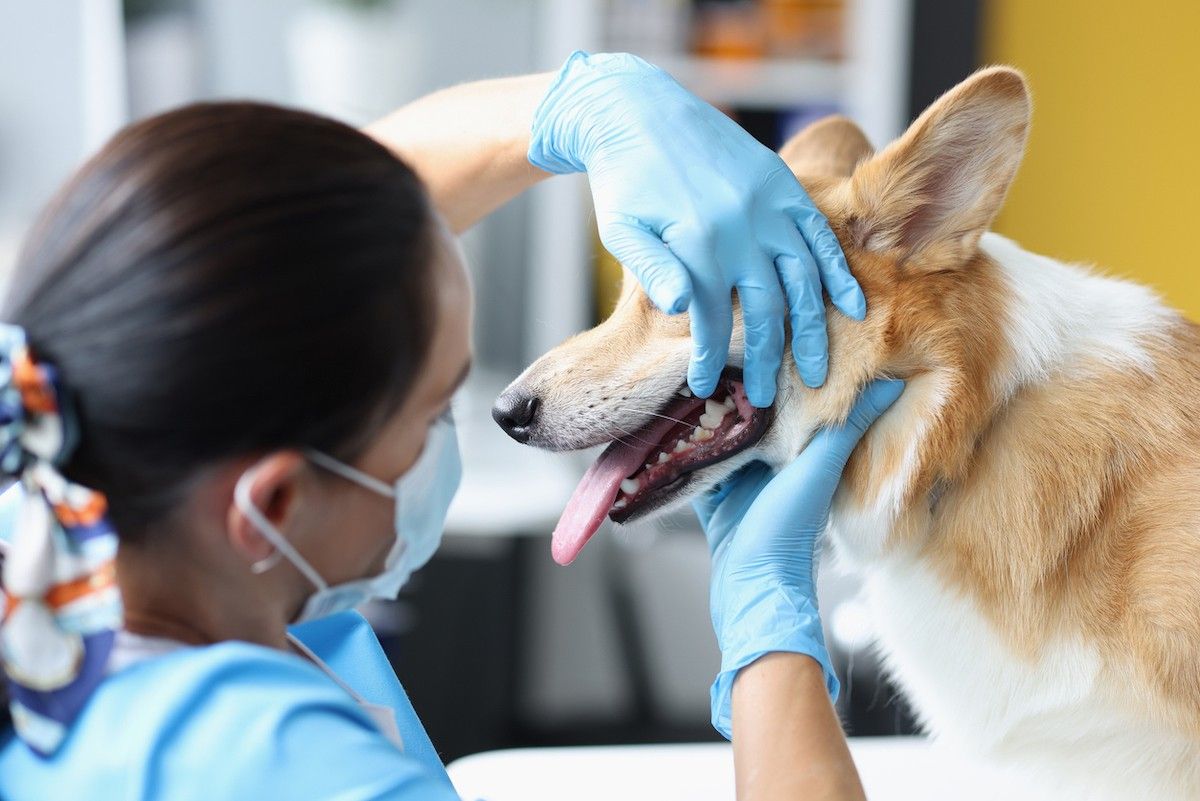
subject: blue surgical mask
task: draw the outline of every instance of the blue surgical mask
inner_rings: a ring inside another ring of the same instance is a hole
[[[293,564],[316,588],[294,622],[299,623],[338,613],[373,598],[394,599],[411,574],[428,562],[440,544],[448,509],[461,481],[461,461],[453,419],[447,413],[430,426],[425,447],[415,464],[391,486],[382,481],[319,451],[309,451],[306,455],[313,463],[371,491],[394,500],[396,540],[379,575],[329,585],[251,501],[250,492],[253,468],[242,475],[235,488],[234,500],[239,509],[277,549],[277,553],[253,565],[254,572],[261,573],[273,567],[281,556]]]

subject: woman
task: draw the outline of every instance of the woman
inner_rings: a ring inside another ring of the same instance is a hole
[[[306,113],[246,103],[196,105],[135,124],[120,133],[67,184],[34,227],[9,292],[0,333],[0,469],[22,482],[20,518],[8,529],[0,646],[13,715],[0,738],[0,796],[11,801],[57,798],[454,798],[444,770],[371,632],[349,608],[370,597],[390,597],[432,555],[460,472],[448,402],[470,365],[471,290],[453,235],[553,171],[588,170],[604,241],[640,277],[654,301],[670,313],[689,309],[698,349],[688,377],[697,392],[710,393],[728,347],[729,289],[737,286],[747,315],[746,383],[756,404],[770,403],[782,345],[785,295],[804,378],[819,385],[824,373],[822,309],[812,306],[812,284],[823,281],[841,310],[860,317],[866,307],[822,218],[774,156],[662,73],[632,57],[573,55],[559,73],[466,85],[416,102],[362,133]],[[806,792],[849,798],[861,793],[828,697],[837,687],[824,652],[812,589],[812,555],[841,466],[863,430],[899,393],[895,386],[870,386],[845,427],[825,432],[777,479],[760,469],[748,471],[699,506],[714,551],[713,612],[724,663],[713,694],[714,718],[734,727],[740,793],[747,798]]]

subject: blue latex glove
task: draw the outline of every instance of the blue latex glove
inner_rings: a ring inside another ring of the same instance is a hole
[[[827,373],[827,340],[822,285],[837,308],[857,320],[865,317],[865,296],[850,273],[836,237],[784,162],[722,113],[689,93],[667,74],[633,55],[573,53],[535,112],[528,158],[535,166],[554,173],[587,171],[603,245],[639,279],[653,303],[668,314],[690,311],[693,352],[687,380],[697,396],[710,396],[726,363],[732,327],[731,290],[736,287],[743,313],[746,342],[744,376],[748,400],[760,408],[772,403],[783,350],[785,310],[791,322],[793,352],[802,380],[811,387],[821,386]]]
[[[900,396],[904,384],[899,381],[875,381],[864,390],[844,425],[820,430],[796,460],[775,475],[764,463],[753,463],[693,505],[707,535],[713,561],[710,596],[712,620],[722,655],[721,669],[711,691],[712,724],[724,736],[731,737],[731,692],[737,671],[771,651],[809,654],[822,665],[829,694],[836,700],[838,682],[825,647],[816,599],[814,559],[819,538],[826,528],[830,504],[847,459],[867,428]]]

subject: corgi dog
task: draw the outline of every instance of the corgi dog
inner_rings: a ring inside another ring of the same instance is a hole
[[[877,153],[845,118],[827,118],[800,132],[779,151],[836,232],[868,303],[866,321],[855,322],[828,307],[829,375],[821,389],[806,388],[786,355],[773,408],[752,409],[740,384],[741,330],[737,307],[730,363],[713,398],[690,398],[685,381],[690,351],[688,320],[657,311],[627,272],[616,311],[599,326],[570,339],[534,362],[499,398],[494,415],[516,439],[541,448],[571,451],[611,442],[581,481],[554,534],[554,557],[565,564],[575,557],[606,516],[620,524],[684,502],[756,459],[780,467],[796,457],[818,427],[844,420],[859,390],[876,376],[905,379],[903,396],[866,432],[843,473],[826,532],[836,554],[861,572],[884,660],[929,733],[943,746],[995,773],[1006,797],[1070,799],[1200,799],[1200,330],[1145,287],[1031,253],[989,230],[1023,157],[1031,115],[1030,93],[1020,72],[995,66],[976,73],[935,102],[895,141]]]

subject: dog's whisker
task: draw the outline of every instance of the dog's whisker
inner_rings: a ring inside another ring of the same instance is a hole
[[[639,414],[643,414],[673,421],[679,423],[685,423],[685,420],[675,417],[644,409],[629,406],[613,409],[618,412],[625,411],[630,411]]]
[[[621,431],[627,436],[632,438],[645,445],[654,445],[656,443],[643,439],[635,434],[634,432],[630,432],[614,422],[612,425]],[[631,444],[626,441],[624,437],[616,437],[625,444]]]

